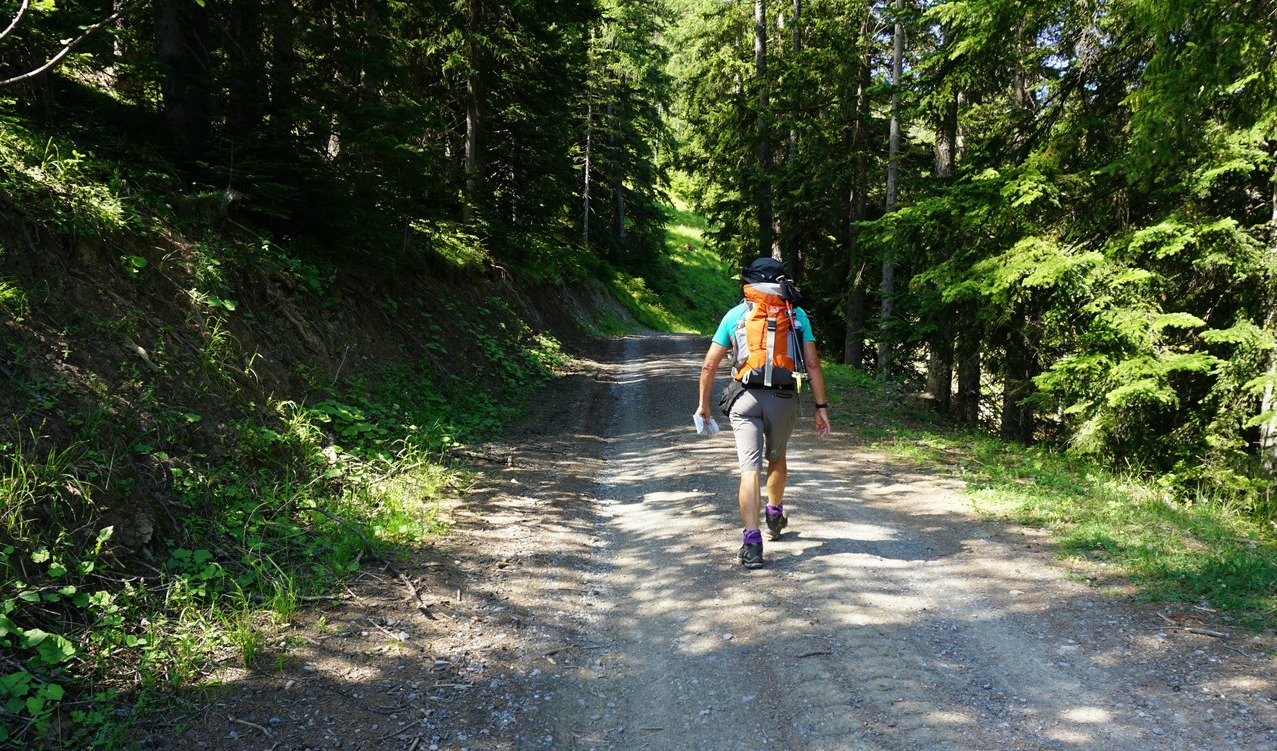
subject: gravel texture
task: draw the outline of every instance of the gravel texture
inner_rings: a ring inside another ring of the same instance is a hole
[[[369,564],[342,599],[316,603],[316,612],[299,621],[288,657],[250,671],[226,670],[219,688],[190,697],[192,712],[146,731],[140,745],[161,749],[574,750],[1010,751],[1014,749],[1169,751],[1277,750],[1277,705],[1272,636],[1229,628],[1208,608],[1140,602],[1057,560],[1046,533],[978,519],[953,481],[865,450],[846,432],[815,440],[809,396],[790,453],[789,526],[782,540],[765,543],[765,568],[749,572],[734,563],[740,540],[734,451],[730,433],[701,438],[691,428],[703,338],[651,335],[609,342],[538,396],[532,415],[484,452],[479,485],[448,508],[454,531],[412,560]]]

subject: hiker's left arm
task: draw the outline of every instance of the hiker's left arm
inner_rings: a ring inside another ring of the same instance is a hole
[[[711,417],[711,407],[713,384],[716,373],[722,361],[728,352],[728,348],[716,343],[711,343],[702,365],[699,380],[699,403],[696,413],[706,418]]]
[[[826,404],[827,397],[824,379],[815,343],[811,341],[803,341],[803,349],[808,379],[815,402],[819,405]],[[831,429],[827,407],[822,407],[815,410],[815,424],[817,435],[823,437],[829,434]]]

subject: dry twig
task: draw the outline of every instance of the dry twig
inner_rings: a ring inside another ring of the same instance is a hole
[[[227,719],[232,723],[236,723],[259,730],[268,737],[272,737],[273,733],[267,728],[259,724],[233,717],[234,716],[227,715]]]

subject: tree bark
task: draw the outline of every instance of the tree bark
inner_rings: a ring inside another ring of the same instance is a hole
[[[270,20],[271,30],[271,63],[269,112],[270,116],[270,129],[277,138],[291,133],[292,112],[295,107],[294,81],[296,77],[295,24],[295,9],[293,0],[273,0],[273,12]]]
[[[609,152],[613,155],[612,162],[613,168],[611,177],[612,201],[613,205],[611,231],[614,250],[620,256],[624,255],[626,240],[626,209],[624,197],[624,175],[620,174],[621,161],[617,156],[619,149],[618,143],[621,120],[624,116],[624,105],[620,100],[620,93],[615,90],[607,106],[609,126]],[[623,79],[621,88],[625,87]]]
[[[903,0],[895,0],[896,17],[893,34],[892,91],[889,145],[889,160],[886,193],[885,213],[889,214],[894,211],[895,206],[899,164],[900,136],[900,106],[899,87],[902,75],[904,32],[900,17],[903,10]],[[880,330],[878,360],[879,375],[886,380],[890,375],[892,338],[891,334],[894,312],[894,279],[895,273],[893,249],[889,246],[885,249],[882,269]]]
[[[954,348],[954,322],[950,306],[946,305],[938,312],[941,319],[928,349],[927,391],[934,397],[934,407],[942,414],[949,414],[951,407]],[[937,124],[935,154],[936,158],[935,171],[937,177],[943,179],[952,177],[956,164],[956,150],[955,146],[958,116],[958,98],[955,94],[948,103]]]
[[[981,391],[981,344],[975,324],[972,308],[969,304],[963,308],[960,318],[961,324],[958,340],[957,375],[957,394],[952,405],[954,418],[959,424],[970,427],[978,423],[980,415]]]
[[[265,108],[261,105],[265,100],[265,70],[262,53],[259,48],[263,34],[260,0],[234,0],[231,6],[228,32],[229,42],[227,52],[227,60],[229,69],[226,126],[231,133],[242,134],[261,122]]]
[[[869,92],[871,81],[871,53],[872,14],[867,11],[860,35],[860,41],[864,50],[858,73],[856,114],[850,130],[849,152],[854,155],[850,185],[847,191],[846,217],[843,229],[849,262],[848,290],[843,362],[857,368],[863,368],[865,343],[864,333],[867,275],[867,262],[858,258],[858,230],[855,225],[865,218],[867,189],[865,183],[868,167],[866,148],[866,134],[871,111]]]
[[[1036,374],[1036,358],[1029,338],[1033,329],[1032,322],[1022,308],[1012,318],[1014,328],[1008,337],[1005,352],[1003,402],[1001,426],[1001,434],[1004,439],[1017,441],[1027,445],[1033,443],[1035,423],[1032,406],[1023,402],[1035,392],[1031,378]]]
[[[764,0],[754,0],[754,23],[755,79],[758,90],[758,112],[756,124],[757,152],[757,163],[759,174],[758,201],[758,257],[773,255],[774,235],[774,223],[770,177],[771,150],[768,129],[767,115],[770,105],[766,72],[766,13]]]
[[[1277,477],[1277,414],[1261,424],[1259,438],[1260,457],[1264,471],[1270,479]],[[1267,374],[1269,381],[1265,386],[1261,402],[1261,414],[1267,414],[1277,409],[1277,390],[1273,382],[1277,377],[1277,351],[1270,353]],[[1270,145],[1274,160],[1274,165],[1271,183],[1270,253],[1277,249],[1277,143]],[[1270,299],[1265,325],[1265,329],[1272,334],[1277,334],[1277,295],[1273,295]]]
[[[156,53],[163,75],[161,87],[165,121],[172,144],[182,159],[194,159],[203,151],[209,128],[209,102],[211,90],[210,68],[206,41],[208,34],[208,11],[190,0],[156,0]]]
[[[481,172],[483,161],[481,152],[482,144],[482,107],[483,93],[481,63],[476,39],[480,29],[480,17],[479,0],[469,0],[466,4],[466,50],[468,67],[466,81],[465,186],[463,221],[468,224],[472,223],[477,215],[482,187]]]
[[[805,260],[798,242],[797,210],[791,206],[781,218],[781,256],[789,265],[789,270],[796,282],[801,282],[804,275]],[[789,182],[791,186],[796,178],[801,185],[801,177],[797,177],[798,163],[798,133],[796,125],[799,115],[797,98],[795,98],[794,107],[790,114],[791,122],[789,133],[787,159]],[[792,0],[791,34],[792,46],[791,52],[796,66],[802,45],[802,0]]]

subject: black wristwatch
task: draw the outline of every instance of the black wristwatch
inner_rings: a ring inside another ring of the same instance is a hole
[[[828,404],[826,403],[817,403],[814,405],[816,409],[826,409],[828,408]]]

